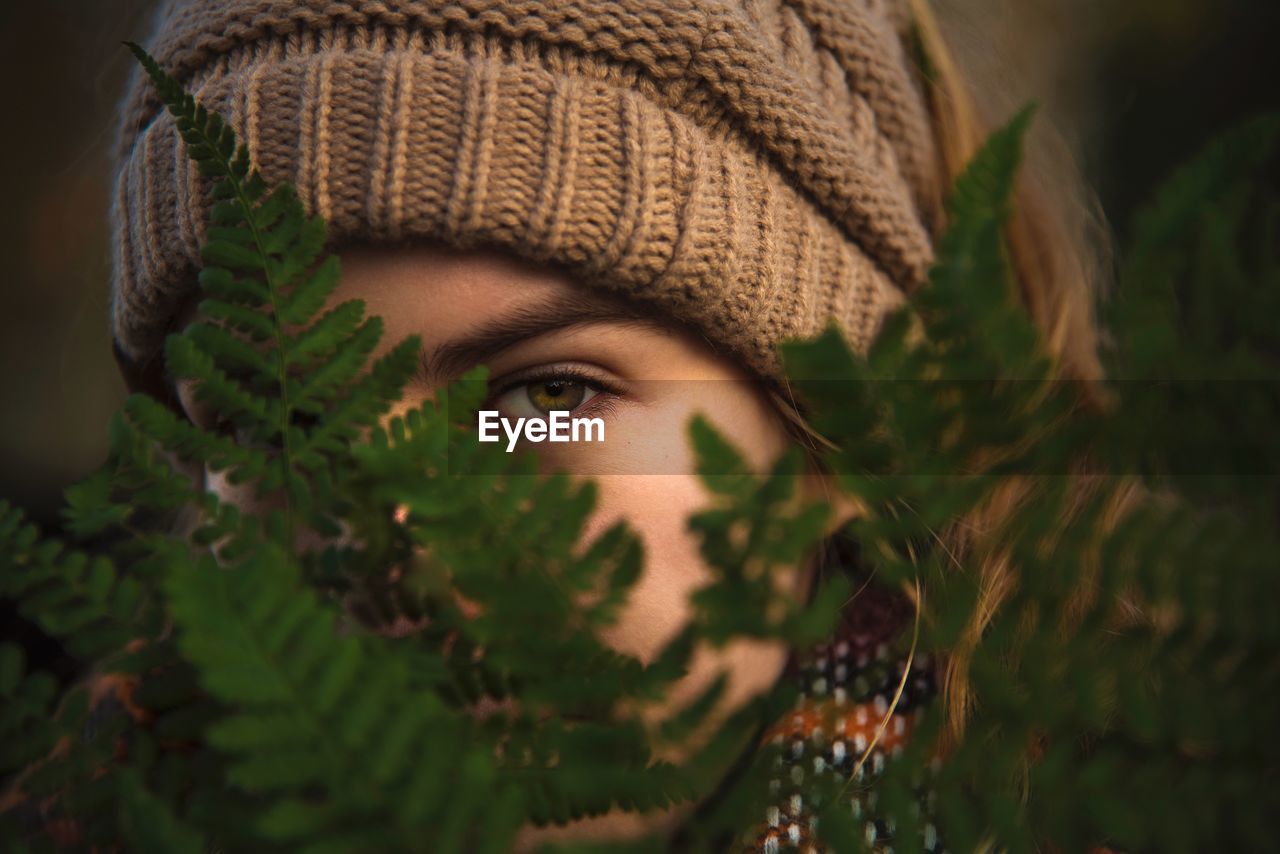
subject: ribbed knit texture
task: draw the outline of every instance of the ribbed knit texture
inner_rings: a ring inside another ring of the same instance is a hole
[[[489,246],[565,266],[584,282],[640,299],[690,324],[755,370],[772,374],[779,338],[815,334],[834,318],[858,348],[867,344],[887,310],[922,279],[932,253],[927,230],[941,192],[925,108],[900,41],[903,15],[890,0],[386,0],[205,0],[171,3],[149,48],[168,71],[231,121],[269,182],[293,181],[308,209],[328,218],[331,244],[431,240],[462,247]],[[118,150],[112,326],[125,374],[156,370],[162,339],[193,283],[207,207],[203,184],[147,82],[136,76],[126,103]]]

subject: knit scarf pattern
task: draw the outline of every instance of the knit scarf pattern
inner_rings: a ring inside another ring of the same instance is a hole
[[[911,653],[910,644],[915,607],[900,593],[866,582],[847,608],[833,637],[796,658],[787,675],[799,692],[796,707],[766,732],[764,741],[773,755],[766,814],[743,850],[757,854],[797,851],[812,854],[830,850],[822,842],[817,819],[823,791],[838,791],[856,820],[864,822],[865,838],[875,852],[890,852],[893,828],[875,816],[877,783],[887,764],[897,758],[936,692],[935,663],[929,656]],[[920,792],[922,848],[928,854],[944,851],[932,818],[935,796],[926,788]]]

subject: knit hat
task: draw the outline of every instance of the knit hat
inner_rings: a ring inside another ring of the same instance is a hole
[[[689,325],[760,373],[776,373],[774,345],[782,338],[816,334],[834,318],[856,348],[866,347],[887,310],[923,279],[931,254],[929,227],[940,197],[939,171],[924,99],[902,43],[907,19],[893,0],[181,0],[167,3],[149,49],[167,71],[234,125],[268,183],[293,181],[306,208],[327,218],[330,244],[429,240],[461,247],[487,246],[562,266],[584,282],[640,300]],[[112,325],[118,359],[131,384],[158,374],[162,340],[195,283],[207,211],[206,187],[147,81],[138,73],[126,99],[117,154]]]

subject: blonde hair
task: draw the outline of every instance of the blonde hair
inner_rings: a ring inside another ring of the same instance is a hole
[[[1004,236],[1018,299],[1036,326],[1061,379],[1078,382],[1084,407],[1104,407],[1096,305],[1105,290],[1110,260],[1106,231],[1097,203],[1087,189],[1063,140],[1042,127],[1028,146]],[[969,663],[988,625],[1017,584],[1017,568],[995,537],[1004,521],[1036,492],[1034,476],[1012,477],[974,512],[935,532],[936,542],[956,568],[973,574],[978,590],[976,606],[958,644],[943,657],[939,676],[948,743],[960,739],[975,702],[968,676]],[[915,49],[943,178],[949,187],[982,145],[993,126],[977,103],[944,37],[938,20],[926,0],[909,0]],[[788,394],[773,391],[772,398],[793,438],[810,453],[832,446],[811,427]],[[1075,504],[1067,513],[1076,513],[1103,483],[1081,470],[1076,477]],[[1137,488],[1123,484],[1109,505],[1104,523],[1113,524],[1131,504]],[[1092,600],[1092,590],[1083,582],[1069,610],[1078,613]],[[903,592],[921,608],[917,588],[910,585]],[[945,216],[935,216],[937,237],[946,227]],[[1125,612],[1132,620],[1137,612],[1129,605]]]
[[[1013,212],[1005,234],[1020,299],[1041,333],[1064,378],[1093,382],[1101,378],[1095,305],[1104,287],[1109,256],[1106,231],[1097,201],[1086,187],[1064,141],[1042,120],[1032,134],[1015,194]],[[927,0],[909,0],[919,62],[943,174],[948,184],[961,173],[991,131],[991,116],[984,115],[942,33],[942,29]]]
[[[1018,298],[1039,331],[1048,355],[1054,360],[1058,379],[1075,382],[1081,408],[1105,409],[1097,307],[1109,288],[1112,262],[1110,236],[1099,203],[1083,179],[1072,153],[1060,134],[1047,124],[1031,135],[1005,236]],[[998,538],[1004,521],[1037,492],[1039,477],[1027,475],[1012,478],[969,517],[957,520],[937,534],[941,545],[958,565],[963,558],[978,585],[977,605],[959,643],[947,654],[940,678],[949,740],[959,740],[975,702],[968,677],[969,662],[988,625],[1017,584],[1019,570]],[[955,180],[985,139],[989,128],[926,0],[909,0],[922,61],[927,63],[926,89],[935,138],[947,181]],[[1089,471],[1083,460],[1074,473],[1069,506],[1063,508],[1057,531],[1066,531],[1088,502],[1103,498],[1102,532],[1114,527],[1146,494],[1136,479]],[[1113,608],[1113,628],[1118,630],[1149,619],[1139,604],[1124,591],[1115,603],[1096,603],[1092,566],[1083,566],[1064,612],[1067,620],[1079,619],[1094,603]],[[1067,633],[1071,626],[1063,624],[1056,629]]]

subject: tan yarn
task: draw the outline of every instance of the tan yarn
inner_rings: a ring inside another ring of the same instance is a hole
[[[684,321],[761,373],[776,372],[774,346],[781,338],[816,334],[834,317],[857,347],[866,346],[886,311],[923,278],[931,253],[928,228],[938,207],[939,177],[925,106],[901,44],[902,11],[889,0],[212,0],[171,3],[149,48],[167,70],[234,124],[268,182],[293,181],[306,207],[328,219],[331,244],[433,240],[461,247],[488,246],[567,267],[585,282],[640,299]],[[158,352],[178,307],[192,288],[205,221],[203,185],[149,86],[137,75],[126,102],[118,154],[112,323],[120,362],[131,382],[158,370]]]

